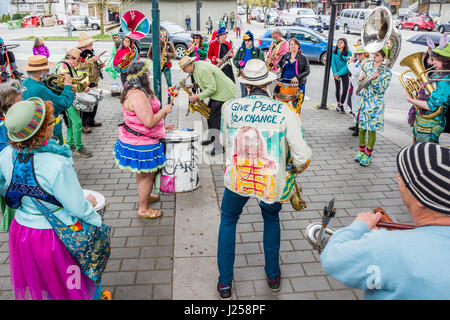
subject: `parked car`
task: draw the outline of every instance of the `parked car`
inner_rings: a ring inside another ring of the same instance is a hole
[[[22,23],[24,28],[31,27],[36,27],[40,26],[40,21],[39,16],[34,16],[28,15],[22,18]]]
[[[70,16],[68,19],[73,27],[73,30],[78,30],[87,28],[85,26],[84,19],[85,21],[85,16]],[[100,20],[93,16],[89,16],[88,29],[90,29],[99,30],[101,24]],[[67,29],[67,22],[66,22],[62,28]]]
[[[63,14],[60,14],[56,15],[56,21],[58,25],[65,25],[67,22],[68,16]]]
[[[294,25],[294,24],[296,20],[297,16],[293,14],[283,14],[281,17],[283,25],[286,26],[290,26]]]
[[[178,59],[181,59],[185,54],[184,52],[186,51],[192,40],[191,34],[193,33],[185,31],[182,27],[177,24],[171,22],[165,21],[161,21],[160,27],[168,32],[169,40],[173,42]],[[149,33],[142,39],[136,41],[136,44],[140,52],[147,52],[150,47],[152,43],[152,32],[150,27]],[[121,29],[119,31],[119,35],[121,39],[125,36]],[[204,41],[209,42],[208,38],[204,36]]]
[[[413,16],[415,17],[410,17],[404,21],[401,22],[397,24],[397,28],[400,29],[412,29],[415,31],[422,30],[426,30],[430,31],[434,30],[435,26],[435,25],[431,17],[427,16]]]
[[[448,23],[436,24],[436,30],[438,30],[442,35],[445,32],[450,32],[450,21],[446,22]]]
[[[258,16],[261,12],[262,11],[258,8],[253,8],[250,13],[249,16],[251,20],[256,20]]]
[[[295,26],[293,27],[280,27],[282,34],[285,39],[289,39],[293,37],[297,38],[299,40],[303,54],[311,61],[321,62],[325,66],[327,57],[326,53],[327,49],[327,39],[321,34],[311,29],[300,27]],[[260,38],[256,40],[256,46],[265,52],[267,52],[273,40],[271,36],[272,32],[272,28],[269,28],[265,34]]]
[[[294,25],[303,27],[315,30],[319,32],[322,32],[323,28],[323,24],[316,19],[311,17],[297,17],[295,21]]]
[[[328,15],[319,15],[318,17],[318,21],[322,23],[322,29],[325,30],[329,30],[330,18],[330,16]],[[335,29],[338,30],[340,29],[340,25],[338,20],[336,16],[335,25]]]
[[[361,33],[362,27],[367,18],[373,9],[343,9],[340,18],[340,23],[342,26],[345,33],[349,34],[350,32]]]

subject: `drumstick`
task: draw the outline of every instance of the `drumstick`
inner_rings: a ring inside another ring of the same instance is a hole
[[[98,55],[99,57],[106,53],[107,50],[104,51]]]

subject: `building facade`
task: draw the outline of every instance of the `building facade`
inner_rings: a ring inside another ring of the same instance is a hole
[[[186,29],[185,19],[188,14],[191,18],[191,26],[192,30],[196,30],[196,0],[160,0],[159,3],[160,15],[160,19],[176,23]],[[232,12],[237,13],[237,0],[201,0],[202,6],[200,10],[200,27],[202,31],[206,31],[206,22],[210,15],[214,23],[214,28],[217,28],[218,22],[226,12],[229,17]],[[136,0],[133,5],[124,8],[124,11],[135,9],[143,12],[151,21],[152,9],[152,1],[148,0]]]

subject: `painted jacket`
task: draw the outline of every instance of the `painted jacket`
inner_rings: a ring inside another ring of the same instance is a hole
[[[283,202],[289,199],[292,191],[292,184],[288,182],[291,175],[286,169],[288,154],[292,156],[294,164],[300,172],[308,167],[312,154],[304,139],[301,120],[293,109],[287,104],[272,99],[263,91],[253,90],[248,97],[230,100],[222,106],[221,135],[226,152],[226,158],[224,176],[224,185],[230,190],[243,196],[253,196],[268,203]],[[288,187],[291,192],[285,192]]]
[[[350,226],[338,230],[330,239],[320,257],[322,268],[325,273],[342,282],[348,287],[361,289],[365,291],[365,300],[450,300],[450,275],[448,271],[448,263],[450,255],[450,226],[424,226],[412,230],[390,231],[383,229],[371,231],[366,223],[356,219]]]

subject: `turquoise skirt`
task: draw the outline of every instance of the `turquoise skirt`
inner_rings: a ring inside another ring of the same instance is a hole
[[[114,149],[116,162],[121,169],[128,170],[138,173],[144,173],[155,172],[164,167],[166,162],[166,157],[164,153],[164,146],[160,141],[156,144],[142,145],[132,145],[124,143],[118,140]]]

